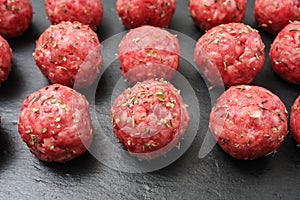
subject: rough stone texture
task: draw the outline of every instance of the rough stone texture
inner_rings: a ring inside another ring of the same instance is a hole
[[[20,140],[17,130],[17,123],[23,99],[32,92],[48,84],[46,80],[35,65],[32,56],[35,46],[35,41],[44,30],[50,25],[43,11],[43,1],[32,0],[33,8],[35,12],[32,24],[29,29],[22,37],[8,40],[14,52],[13,69],[9,78],[0,88],[0,113],[2,120],[0,131],[0,199],[7,199],[146,199],[187,199],[297,199],[299,195],[300,181],[299,171],[300,167],[300,151],[293,140],[289,135],[278,153],[274,156],[265,157],[252,161],[239,161],[228,156],[217,146],[203,159],[198,159],[198,154],[208,123],[209,106],[204,102],[201,106],[202,112],[207,112],[196,138],[189,150],[177,161],[171,165],[159,171],[145,174],[132,174],[115,171],[105,166],[88,154],[65,164],[45,163],[37,160]],[[279,96],[289,109],[298,95],[300,86],[293,86],[286,83],[273,72],[268,57],[264,68],[256,78],[253,84],[264,86]],[[105,11],[103,21],[98,32],[99,37],[102,42],[110,36],[125,30],[118,19],[115,9],[115,1],[103,0]],[[196,40],[202,34],[189,17],[188,10],[188,2],[179,0],[178,8],[170,25],[171,29],[180,30]],[[253,15],[253,7],[254,1],[249,1],[246,16],[244,22],[255,26],[255,21]],[[263,40],[268,48],[273,39],[272,35],[263,35]],[[205,95],[205,91],[199,90],[196,95]],[[104,86],[111,86],[107,82]],[[109,108],[104,108],[109,112]]]

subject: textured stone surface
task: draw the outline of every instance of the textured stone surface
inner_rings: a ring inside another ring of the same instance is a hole
[[[143,174],[132,174],[115,171],[105,166],[88,154],[65,164],[45,163],[38,160],[30,153],[25,145],[20,139],[17,130],[17,125],[19,113],[23,99],[32,92],[48,84],[47,80],[40,73],[33,60],[32,53],[35,48],[35,41],[39,36],[50,24],[46,18],[44,12],[43,1],[32,0],[35,15],[32,24],[24,36],[9,41],[14,52],[13,65],[13,70],[9,78],[0,88],[0,113],[2,120],[0,131],[0,199],[136,199],[284,199],[295,199],[299,197],[300,179],[299,171],[300,167],[300,151],[289,135],[283,145],[275,155],[258,159],[253,161],[239,161],[228,156],[217,146],[203,159],[198,159],[198,153],[203,140],[206,128],[210,106],[204,102],[201,109],[207,112],[207,117],[203,116],[203,122],[191,147],[181,158],[166,168],[155,172]],[[272,71],[268,57],[264,68],[255,80],[254,84],[264,86],[278,95],[284,102],[289,109],[299,93],[299,86],[290,85],[284,82]],[[103,0],[105,11],[102,24],[97,32],[101,41],[124,30],[115,11],[115,1]],[[178,7],[169,28],[183,32],[196,40],[201,34],[193,24],[188,12],[188,1],[178,0]],[[253,15],[253,7],[254,1],[249,0],[245,22],[256,27]],[[263,33],[263,38],[268,52],[273,37]],[[107,82],[102,85],[109,88],[111,84]],[[197,95],[206,94],[202,90]],[[104,80],[111,81],[108,76]],[[113,77],[113,73],[108,75]]]

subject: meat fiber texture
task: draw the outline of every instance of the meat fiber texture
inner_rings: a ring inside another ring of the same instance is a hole
[[[131,154],[141,159],[145,159],[150,160],[167,153],[181,140],[188,126],[190,120],[188,111],[177,89],[170,82],[159,80],[148,80],[143,82],[139,82],[130,89],[128,89],[119,96],[116,99],[111,109],[112,119],[114,130],[114,134],[129,152]]]
[[[163,29],[151,26],[145,26],[140,27],[130,30],[122,39],[119,46],[118,53],[118,57],[120,61],[120,66],[122,71],[122,75],[128,79],[129,81],[134,83],[138,81],[142,81],[153,78],[163,78],[169,80],[175,75],[177,71],[179,66],[180,54],[180,48],[178,38],[174,35],[167,31]]]
[[[54,161],[59,162],[65,162],[81,155],[85,153],[92,141],[93,135],[93,128],[89,112],[89,105],[85,97],[71,88],[57,84],[53,84],[37,91],[29,95],[24,101],[21,109],[18,127],[22,140],[26,143],[30,150],[35,156],[44,161],[50,162]]]
[[[101,1],[102,0],[89,0],[85,1],[79,0],[46,0],[45,3],[45,10],[48,18],[51,22],[53,24],[57,24],[64,21],[70,21],[72,22],[77,21],[88,25],[94,30],[96,30],[100,23],[101,23],[103,15],[103,5]]]
[[[23,34],[28,28],[32,20],[32,16],[33,14],[32,10],[32,6],[29,0],[0,0],[0,35],[1,35],[6,38],[11,38],[19,36]]]
[[[296,84],[300,84],[300,62],[299,64],[300,56],[300,22],[294,22],[287,25],[277,36],[274,40],[271,46],[269,54],[273,69],[277,74],[285,80],[291,83]]]
[[[139,27],[143,25],[150,25],[158,27],[162,27],[164,28],[168,26],[176,9],[176,0],[117,0],[116,5],[116,10],[122,21],[124,26],[130,29]]]
[[[102,63],[101,46],[96,34],[88,25],[84,25],[78,22],[63,22],[51,26],[43,32],[37,41],[34,55],[34,59],[41,72],[53,83],[57,83],[71,87],[82,88],[90,86],[100,74],[100,68]]]
[[[299,145],[300,143],[300,122],[299,124],[300,118],[300,96],[298,96],[298,97],[295,101],[291,109],[290,123],[291,131],[293,137]]]
[[[199,39],[196,45],[194,53],[194,58],[195,62],[204,75],[212,85],[219,85],[224,83],[225,88],[234,85],[247,84],[251,83],[262,68],[265,61],[264,44],[257,30],[254,29],[249,26],[242,23],[230,23],[228,24],[220,25],[212,28]],[[219,72],[220,76],[216,76],[216,70],[204,64],[208,57],[215,65]],[[223,81],[218,80],[221,77]]]
[[[300,1],[296,0],[255,0],[254,15],[258,25],[266,31],[271,33],[276,34],[288,24],[289,24],[289,21],[298,20],[299,20],[300,14]]]
[[[222,149],[227,153],[232,156],[239,159],[254,159],[258,157],[270,154],[276,151],[283,142],[288,132],[288,115],[284,105],[281,100],[267,89],[257,86],[251,86],[242,85],[238,86],[232,86],[222,95],[221,95],[212,109],[210,116],[210,128],[213,135]]]
[[[0,35],[0,84],[4,82],[8,77],[12,67],[12,58],[13,56],[12,51],[7,41]]]
[[[215,26],[232,22],[241,22],[245,15],[247,3],[247,0],[220,0],[216,1],[208,0],[189,0],[189,8],[193,22],[203,30],[207,30]]]

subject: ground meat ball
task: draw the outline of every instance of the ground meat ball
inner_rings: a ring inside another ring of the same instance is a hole
[[[300,118],[300,95],[295,101],[291,109],[290,123],[291,131],[293,137],[299,145],[300,143],[300,122],[299,124]]]
[[[172,78],[177,71],[179,66],[180,52],[179,42],[175,35],[172,34],[165,30],[156,27],[148,26],[144,26],[130,30],[125,36],[124,36],[119,46],[118,55],[120,62],[122,73],[122,75],[129,79],[129,81],[133,82],[142,81],[151,78],[163,78],[168,80]]]
[[[4,82],[8,77],[11,70],[12,64],[12,51],[7,41],[0,35],[0,84]]]
[[[102,19],[103,15],[103,5],[101,1],[102,0],[89,0],[85,1],[79,0],[46,0],[45,3],[45,7],[46,13],[48,17],[52,24],[57,24],[63,21],[72,21],[72,22],[76,21],[89,25],[92,29],[96,30],[100,23]]]
[[[220,97],[212,109],[210,116],[210,128],[213,135],[222,149],[227,153],[232,156],[239,159],[252,159],[275,152],[283,142],[288,132],[288,115],[284,105],[278,97],[266,89],[258,86],[248,86],[243,85],[239,86],[232,86],[222,95]]]
[[[32,20],[32,16],[33,14],[32,10],[32,6],[29,0],[0,0],[0,35],[1,35],[6,38],[11,38],[19,36],[23,34],[28,28]]]
[[[37,91],[31,94],[24,100],[20,115],[18,127],[22,139],[27,145],[32,153],[40,159],[44,161],[50,162],[54,161],[59,162],[64,162],[84,154],[92,141],[93,135],[93,129],[89,111],[89,105],[85,97],[74,90],[68,87],[57,84],[53,84]]]
[[[102,63],[101,46],[96,34],[89,26],[76,22],[62,22],[58,24],[50,26],[39,38],[36,44],[34,58],[37,65],[45,76],[53,83],[57,83],[71,87],[73,86],[79,88],[90,86],[100,74],[100,67]]]
[[[273,42],[270,49],[270,58],[274,71],[285,80],[291,83],[300,84],[300,27],[300,22],[295,22],[286,26],[277,36]]]
[[[277,33],[288,24],[290,20],[295,20],[299,19],[300,9],[300,1],[298,0],[255,0],[254,15],[259,26],[263,28],[265,31],[276,34]]]
[[[211,0],[189,0],[189,9],[194,23],[202,29],[207,30],[215,26],[232,22],[241,22],[245,15],[246,10],[247,0],[221,0],[217,1]]]
[[[144,25],[150,25],[158,27],[166,27],[168,26],[175,11],[176,7],[176,0],[117,0],[116,5],[116,9],[123,23],[123,25],[130,29],[138,27]]]
[[[112,118],[114,130],[114,134],[129,152],[130,153],[142,159],[152,159],[166,153],[174,147],[180,141],[188,126],[190,118],[185,105],[177,89],[171,84],[165,81],[147,80],[149,81],[139,82],[130,89],[128,89],[116,99],[111,109]]]
[[[207,58],[202,52],[204,51],[216,66],[223,80],[225,86],[228,87],[233,85],[246,84],[251,83],[262,68],[265,60],[264,48],[264,44],[257,30],[253,29],[249,26],[242,23],[231,23],[217,26],[211,29],[202,36],[198,41],[195,48],[194,57],[195,61],[199,68],[213,85],[219,84],[219,81],[215,80],[216,76],[215,70],[206,67],[203,63]]]

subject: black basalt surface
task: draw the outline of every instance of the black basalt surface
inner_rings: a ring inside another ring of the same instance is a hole
[[[23,100],[32,92],[45,86],[50,83],[42,75],[36,66],[32,57],[35,47],[35,42],[39,36],[50,24],[45,15],[44,6],[44,1],[32,0],[34,15],[32,23],[28,31],[21,37],[8,40],[14,52],[13,63],[13,69],[8,80],[0,88],[0,114],[2,118],[2,123],[0,129],[0,199],[117,199],[206,199],[298,199],[300,192],[300,152],[290,134],[276,154],[251,161],[245,161],[237,160],[228,156],[216,145],[210,153],[202,159],[197,157],[207,128],[210,105],[205,102],[200,106],[204,116],[199,127],[199,131],[193,143],[180,159],[163,169],[154,172],[137,174],[121,172],[111,169],[100,162],[89,153],[65,164],[41,162],[31,154],[26,146],[20,139],[17,127],[19,113]],[[270,45],[274,37],[264,32],[259,29],[266,47],[266,61],[264,67],[252,84],[263,86],[275,93],[282,99],[289,111],[293,102],[300,93],[299,86],[294,86],[283,81],[272,71],[268,56]],[[196,40],[203,34],[193,23],[189,15],[187,0],[177,0],[177,9],[169,28],[185,34]],[[105,10],[103,20],[97,32],[101,42],[114,35],[125,30],[118,18],[115,9],[115,1],[103,0]],[[257,29],[253,14],[254,1],[249,0],[246,15],[244,22]],[[101,81],[104,90],[111,87],[109,77]],[[116,70],[115,73],[119,76],[120,72]],[[109,124],[110,120],[102,122]],[[108,111],[109,107],[102,107]]]

